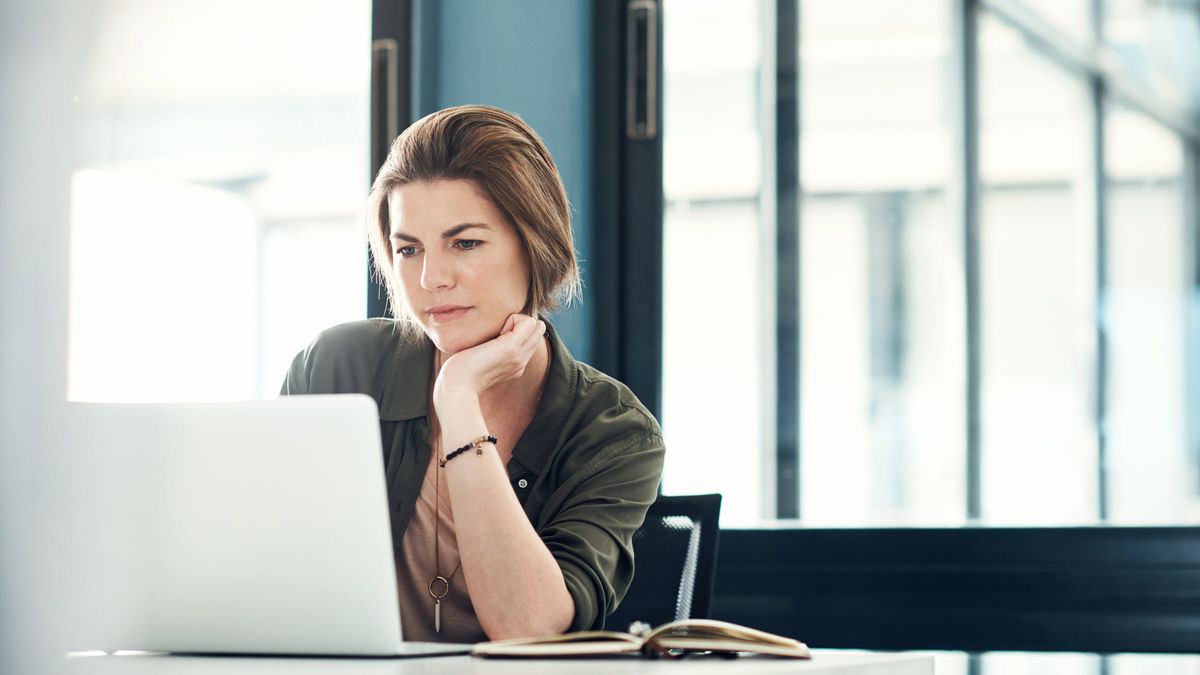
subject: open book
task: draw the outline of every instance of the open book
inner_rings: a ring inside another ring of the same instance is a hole
[[[795,658],[810,658],[809,650],[803,642],[727,622],[703,619],[691,619],[672,622],[636,634],[608,631],[584,631],[538,637],[479,643],[472,649],[472,655],[490,657],[558,657],[633,654],[669,657],[698,652],[732,653],[745,652]]]

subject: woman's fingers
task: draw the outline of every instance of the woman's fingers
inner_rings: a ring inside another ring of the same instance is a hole
[[[509,336],[510,340],[509,345],[510,351],[508,355],[512,369],[506,378],[502,376],[500,379],[508,379],[508,377],[518,377],[523,374],[544,335],[546,327],[544,322],[524,315],[513,315],[509,317],[514,323],[513,329]]]
[[[546,324],[540,320],[531,319],[529,322],[529,330],[525,337],[522,345],[527,355],[527,359],[532,357],[534,352],[544,337],[546,330]]]
[[[514,322],[512,331],[506,335],[500,336],[506,338],[509,354],[519,371],[523,371],[531,358],[546,329],[544,322],[526,316],[512,315],[509,320]]]
[[[501,330],[501,336],[511,333],[515,343],[523,347],[531,347],[544,333],[546,328],[544,322],[524,315],[514,314],[508,317],[505,324],[505,330]]]
[[[513,331],[515,326],[518,315],[513,314],[509,316],[506,320],[499,334],[504,335]]]
[[[528,338],[528,345],[530,349],[534,349],[544,337],[547,329],[545,322],[538,320],[534,320],[532,330]]]

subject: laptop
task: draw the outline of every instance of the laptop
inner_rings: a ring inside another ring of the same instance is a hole
[[[71,404],[70,415],[84,461],[91,464],[98,485],[87,516],[104,534],[89,563],[98,591],[89,601],[103,616],[104,629],[92,631],[87,649],[155,651],[197,654],[226,654],[397,657],[468,653],[472,645],[403,642],[376,403],[370,397],[358,394],[296,397],[232,403],[174,404]]]

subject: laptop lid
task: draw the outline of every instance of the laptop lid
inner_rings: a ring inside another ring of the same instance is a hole
[[[264,401],[192,404],[72,404],[72,419],[86,455],[98,463],[104,496],[96,511],[109,535],[95,570],[108,622],[83,649],[129,649],[176,652],[390,656],[403,652],[393,556],[376,404],[366,395],[290,397]]]

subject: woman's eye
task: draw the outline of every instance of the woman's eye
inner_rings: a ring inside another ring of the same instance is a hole
[[[454,245],[463,250],[473,250],[477,248],[481,241],[477,240],[463,240],[459,239],[461,240],[456,240]]]
[[[416,254],[416,246],[406,246],[396,249],[396,254],[401,256],[407,258],[411,257]]]

